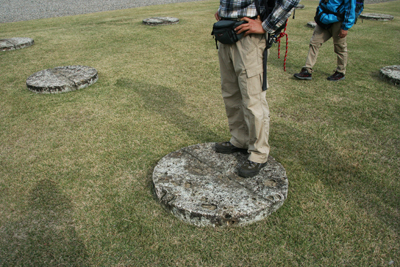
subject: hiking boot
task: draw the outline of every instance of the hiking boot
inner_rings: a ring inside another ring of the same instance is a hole
[[[298,73],[294,74],[294,77],[301,80],[311,80],[312,78],[312,74],[308,72],[308,70],[306,68],[302,68],[300,73]]]
[[[254,176],[258,174],[262,168],[266,166],[267,165],[266,161],[265,163],[258,163],[248,160],[239,168],[238,172],[239,176],[246,178],[249,178]]]
[[[335,73],[327,78],[327,80],[332,81],[338,81],[343,80],[345,79],[345,75],[342,73],[335,71]]]
[[[234,153],[237,152],[247,153],[247,149],[239,148],[233,145],[228,141],[229,142],[216,143],[215,146],[215,150],[217,153],[228,154]]]

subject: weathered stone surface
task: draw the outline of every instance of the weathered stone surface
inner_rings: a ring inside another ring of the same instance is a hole
[[[400,65],[392,65],[394,66],[389,66],[385,67],[380,70],[380,77],[385,80],[395,85],[396,86],[400,86]]]
[[[361,13],[359,17],[362,19],[370,20],[381,21],[388,21],[393,20],[394,17],[391,15],[384,14],[370,13]]]
[[[20,49],[31,46],[34,44],[34,40],[30,38],[20,37],[16,37],[12,38],[0,39],[0,50],[3,51],[8,51],[13,50]]]
[[[303,4],[299,4],[294,8],[297,9],[304,9],[305,6]]]
[[[167,155],[159,161],[153,172],[153,180],[155,193],[162,205],[180,219],[188,223],[198,226],[228,226],[245,225],[265,218],[280,207],[287,197],[288,189],[288,181],[285,170],[282,165],[277,162],[271,157],[269,157],[267,166],[263,168],[257,176],[250,178],[242,178],[237,175],[237,167],[247,159],[248,155],[240,153],[228,154],[220,154],[215,152],[213,143],[206,143],[183,148]]]
[[[315,28],[317,24],[316,23],[315,21],[311,21],[307,23],[307,26],[313,28]]]
[[[40,71],[32,75],[28,78],[26,83],[29,90],[39,93],[59,93],[72,91],[84,88],[94,83],[98,80],[98,74],[96,69],[90,67],[77,65],[70,66],[58,67],[52,69],[48,69]]]
[[[151,18],[145,19],[143,20],[143,24],[148,25],[156,26],[157,25],[168,25],[175,24],[179,23],[179,19],[178,18],[170,17],[153,17]]]

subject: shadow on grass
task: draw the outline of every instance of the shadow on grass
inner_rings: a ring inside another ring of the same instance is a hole
[[[28,198],[29,204],[27,213],[22,220],[15,222],[11,222],[1,228],[0,235],[0,266],[88,266],[87,258],[87,254],[85,246],[76,233],[72,216],[72,210],[71,201],[61,193],[54,182],[46,179],[38,182],[36,186],[32,189]]]
[[[271,128],[276,133],[281,133],[271,135],[271,142],[276,146],[280,145],[279,150],[284,154],[276,156],[283,159],[288,151],[295,153],[295,157],[306,170],[308,172],[312,173],[328,187],[343,194],[345,197],[355,202],[368,213],[373,215],[379,219],[395,231],[400,232],[400,215],[399,210],[400,194],[397,188],[392,188],[384,180],[388,178],[377,177],[378,173],[370,173],[362,166],[367,163],[354,162],[358,159],[350,158],[345,158],[336,151],[336,149],[318,137],[306,133],[282,123],[274,123]],[[286,155],[292,159],[294,155]]]
[[[190,116],[182,112],[182,110],[189,109],[194,109],[191,107],[187,107],[183,96],[175,91],[163,86],[147,84],[124,78],[117,81],[116,86],[130,89],[140,95],[145,104],[145,108],[162,116],[167,121],[180,129],[193,139],[197,140],[200,143],[211,142],[215,142],[223,139],[223,135],[215,132],[197,120],[194,116]],[[204,110],[193,110],[193,112],[202,113]]]

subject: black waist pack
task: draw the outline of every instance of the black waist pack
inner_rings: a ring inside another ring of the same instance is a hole
[[[233,44],[240,40],[244,35],[244,32],[240,34],[236,34],[235,30],[234,29],[240,25],[248,22],[244,21],[222,20],[218,21],[218,22],[214,23],[213,28],[211,35],[213,35],[216,41],[218,41],[224,44]]]
[[[322,28],[326,30],[330,28],[333,25],[331,24],[324,24],[321,20],[321,16],[325,14],[323,12],[319,12],[319,7],[317,7],[316,12],[314,19],[314,20],[316,23],[317,24]]]
[[[344,19],[344,14],[342,14],[338,11],[339,12],[333,12],[321,5],[319,5],[316,10],[316,13],[314,19],[317,24],[324,29],[328,29],[332,26],[332,22],[331,24],[326,24],[321,21],[321,17],[324,15],[331,14],[335,15],[338,19],[339,21],[343,21]],[[323,12],[319,12],[319,7],[322,11]],[[337,9],[340,10],[340,7]]]

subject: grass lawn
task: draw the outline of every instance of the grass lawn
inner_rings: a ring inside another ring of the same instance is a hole
[[[15,37],[34,38],[35,46],[0,54],[0,266],[400,266],[400,154],[400,89],[379,79],[379,69],[385,66],[400,64],[400,1],[367,5],[364,12],[392,14],[396,18],[390,22],[360,21],[348,32],[349,61],[346,80],[334,83],[325,80],[337,67],[331,40],[321,48],[312,81],[296,81],[292,76],[304,65],[312,30],[305,25],[312,20],[318,1],[303,0],[304,10],[296,10],[296,18],[288,20],[289,50],[286,73],[283,69],[283,57],[277,58],[277,46],[272,47],[269,59],[269,89],[267,96],[271,112],[270,152],[286,169],[290,183],[288,198],[279,210],[264,220],[245,227],[223,228],[199,228],[183,223],[163,209],[152,194],[151,172],[160,159],[168,153],[193,144],[226,140],[230,137],[220,92],[219,69],[215,43],[210,34],[219,0],[207,0],[195,2],[153,6],[84,15],[0,24],[0,38]],[[40,95],[27,90],[25,82],[30,75],[40,70],[67,65],[85,65],[98,69],[99,81],[88,88],[64,94]],[[152,27],[143,25],[141,20],[154,16],[171,16],[181,19],[178,25]],[[284,55],[284,41],[280,53]]]

